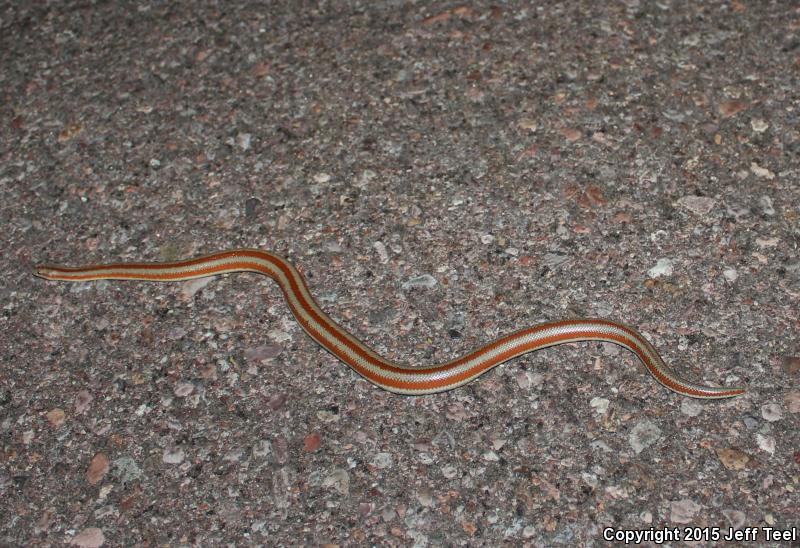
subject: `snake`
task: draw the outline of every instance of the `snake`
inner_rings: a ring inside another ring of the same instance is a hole
[[[447,391],[469,383],[498,365],[530,352],[560,344],[590,341],[602,341],[618,345],[632,352],[659,383],[677,394],[700,399],[718,399],[735,397],[745,393],[746,388],[706,386],[685,380],[668,367],[648,340],[636,330],[619,322],[606,319],[582,318],[542,322],[498,338],[446,363],[416,366],[401,364],[383,357],[325,313],[312,296],[305,278],[296,267],[279,255],[258,249],[233,249],[184,260],[169,262],[127,262],[79,266],[41,265],[34,267],[34,274],[47,280],[74,282],[98,280],[133,280],[163,282],[174,282],[231,273],[252,272],[267,276],[277,283],[293,316],[306,333],[322,347],[372,384],[393,393],[412,395],[432,394]]]

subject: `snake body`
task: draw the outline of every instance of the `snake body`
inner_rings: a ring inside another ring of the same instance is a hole
[[[390,392],[411,395],[431,394],[452,389],[470,382],[494,367],[523,354],[547,347],[571,342],[590,341],[604,341],[617,344],[634,353],[658,382],[674,392],[694,398],[709,399],[728,398],[744,394],[745,388],[704,386],[682,379],[667,366],[650,343],[635,329],[614,321],[586,318],[546,322],[506,335],[446,363],[420,366],[410,366],[396,363],[381,356],[328,316],[319,306],[312,296],[304,278],[294,266],[282,257],[269,252],[253,249],[235,249],[177,262],[103,264],[73,267],[48,265],[37,266],[34,273],[44,279],[75,282],[107,279],[170,282],[237,272],[254,272],[268,276],[277,282],[293,315],[305,331],[320,345],[370,382]]]

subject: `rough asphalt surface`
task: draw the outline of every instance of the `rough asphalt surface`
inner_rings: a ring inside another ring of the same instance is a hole
[[[152,546],[163,545],[592,546],[637,533],[648,543],[712,545],[731,530],[754,545],[793,544],[766,534],[800,535],[800,14],[797,2],[637,0],[574,2],[92,2],[0,2],[0,222],[2,226],[0,413],[0,543],[4,545]],[[642,330],[680,374],[706,383],[749,386],[745,397],[706,403],[681,397],[656,384],[630,353],[611,344],[581,343],[536,352],[499,367],[467,387],[430,397],[400,397],[376,389],[321,349],[297,326],[272,281],[248,274],[184,283],[53,283],[32,277],[32,264],[175,259],[232,247],[259,247],[283,254],[302,268],[323,308],[380,352],[410,364],[444,361],[485,341],[542,320],[594,315],[621,320]]]

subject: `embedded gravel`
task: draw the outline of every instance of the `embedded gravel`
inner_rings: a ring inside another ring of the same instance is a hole
[[[792,545],[766,536],[770,529],[800,538],[800,77],[800,11],[793,1],[458,2],[385,1],[279,2],[51,2],[0,2],[0,222],[3,226],[0,333],[0,544],[13,546],[252,545],[279,546],[591,546],[638,531],[646,542],[714,544],[716,534],[759,535],[749,545]],[[249,274],[171,284],[116,282],[60,284],[32,277],[33,264],[176,259],[233,247],[259,247],[287,256],[302,269],[322,307],[377,351],[407,363],[441,362],[505,333],[545,320],[590,316],[618,319],[640,329],[682,376],[712,384],[748,386],[746,396],[709,403],[680,397],[657,384],[626,350],[607,344],[581,342],[519,357],[456,391],[417,398],[394,396],[370,385],[315,344],[296,324],[272,281]]]

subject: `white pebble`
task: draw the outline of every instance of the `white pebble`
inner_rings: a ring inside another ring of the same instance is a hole
[[[646,448],[654,444],[661,436],[661,431],[656,424],[648,420],[642,420],[630,432],[628,441],[636,454],[638,454]]]
[[[248,150],[251,145],[252,135],[248,133],[239,133],[236,139],[237,145],[243,150]]]
[[[451,465],[447,465],[442,468],[442,472],[443,476],[447,479],[451,479],[455,478],[458,474],[457,469]]]
[[[729,282],[733,283],[734,282],[738,279],[738,271],[734,268],[728,268],[723,271],[723,275],[725,279]]]
[[[388,263],[389,259],[388,253],[385,245],[381,241],[377,241],[373,243],[373,247],[378,255],[381,264],[385,264]]]
[[[762,208],[762,212],[766,215],[771,216],[775,214],[775,210],[773,206],[773,200],[768,196],[764,195],[759,198],[759,204]]]
[[[322,486],[328,488],[332,488],[341,495],[345,495],[349,494],[350,480],[349,474],[345,469],[337,468],[322,481]]]
[[[595,411],[599,415],[605,414],[607,411],[610,402],[607,398],[595,397],[590,400],[590,405]]]
[[[388,468],[392,465],[393,459],[392,454],[383,452],[375,455],[370,463],[377,468],[382,469]]]
[[[783,418],[783,412],[781,408],[778,404],[774,403],[770,403],[762,406],[761,409],[762,417],[769,422],[775,422]]]
[[[715,207],[717,201],[712,198],[701,196],[684,196],[678,200],[678,204],[695,213],[701,215],[707,214],[709,212]]]
[[[174,390],[174,394],[178,397],[185,397],[189,395],[193,392],[194,388],[193,384],[190,382],[181,382],[176,386]]]
[[[756,163],[752,162],[750,166],[750,171],[755,175],[760,178],[764,178],[770,180],[774,179],[775,175],[768,169],[760,166]]]
[[[774,454],[776,446],[775,438],[772,436],[762,434],[758,433],[760,434],[756,434],[756,438],[757,444],[761,450],[771,454]]]
[[[691,523],[694,519],[695,515],[702,509],[702,506],[689,499],[683,499],[679,501],[672,501],[670,504],[670,521],[677,523]]]
[[[665,258],[660,258],[655,266],[648,270],[648,275],[652,278],[663,276],[668,276],[672,275],[673,271],[673,261]]]
[[[185,459],[185,454],[182,448],[172,448],[164,451],[162,457],[162,461],[167,464],[180,464]]]
[[[769,128],[769,125],[762,119],[755,118],[751,120],[751,126],[753,130],[758,133],[761,133],[765,131]]]
[[[431,289],[437,285],[437,280],[432,276],[428,274],[424,274],[410,279],[402,284],[401,286],[403,290],[407,290],[416,288],[420,288]]]
[[[692,417],[695,417],[701,414],[703,407],[697,400],[688,398],[684,398],[681,404],[681,412],[685,415]]]
[[[331,175],[327,173],[321,172],[323,173],[314,174],[313,179],[316,183],[326,183],[330,181],[331,179]]]

